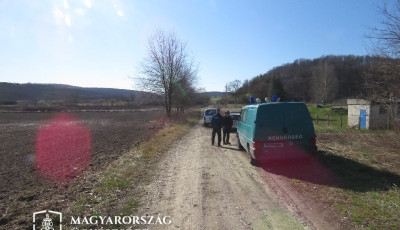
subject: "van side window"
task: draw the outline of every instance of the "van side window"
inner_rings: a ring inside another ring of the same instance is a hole
[[[249,110],[245,109],[242,109],[241,112],[241,122],[246,123],[247,111]]]

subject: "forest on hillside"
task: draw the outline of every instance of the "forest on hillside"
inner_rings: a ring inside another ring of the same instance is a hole
[[[241,101],[247,101],[249,95],[260,98],[270,97],[276,95],[281,98],[281,101],[293,101],[316,102],[324,101],[329,102],[347,98],[361,97],[363,94],[364,76],[370,63],[377,59],[370,56],[353,56],[355,55],[339,56],[329,55],[314,59],[298,59],[293,62],[276,67],[265,73],[254,77],[250,80],[245,80],[237,92]]]
[[[130,109],[145,106],[163,106],[163,101],[161,96],[150,92],[123,89],[103,88],[89,88],[58,84],[36,84],[30,83],[24,84],[0,82],[0,110],[45,111],[55,111],[68,109]],[[201,93],[195,92],[189,97],[192,104],[197,105],[204,105],[210,103],[210,96],[205,92]]]

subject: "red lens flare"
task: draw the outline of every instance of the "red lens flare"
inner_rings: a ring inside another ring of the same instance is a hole
[[[268,151],[269,159],[259,162],[258,165],[268,172],[275,174],[316,184],[333,186],[337,186],[340,182],[336,175],[317,159],[315,155],[290,142],[283,141],[283,142],[278,143],[287,148],[282,148],[276,143],[271,143],[267,144],[268,149],[263,151]]]
[[[73,117],[62,112],[54,117],[39,129],[36,142],[36,167],[38,172],[44,177],[52,180],[56,182],[65,182],[71,179],[88,166],[91,158],[91,140],[90,129]]]

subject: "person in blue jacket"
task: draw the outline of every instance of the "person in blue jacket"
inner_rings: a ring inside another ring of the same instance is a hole
[[[229,141],[231,129],[232,129],[233,121],[232,117],[230,116],[230,112],[226,110],[225,115],[223,118],[223,143],[224,145],[231,144]]]
[[[218,147],[222,146],[221,145],[221,130],[223,123],[223,118],[220,114],[220,110],[218,107],[217,112],[212,118],[211,123],[212,129],[212,136],[211,141],[212,145],[214,145],[215,139],[215,134],[219,135],[218,136]]]

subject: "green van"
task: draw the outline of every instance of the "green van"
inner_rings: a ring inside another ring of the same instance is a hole
[[[259,161],[270,159],[277,159],[292,157],[300,157],[312,152],[316,151],[316,137],[314,128],[310,114],[305,104],[297,102],[277,102],[273,103],[256,104],[244,106],[241,111],[241,119],[238,123],[237,132],[239,148],[244,149],[249,153],[250,163],[254,164]]]

